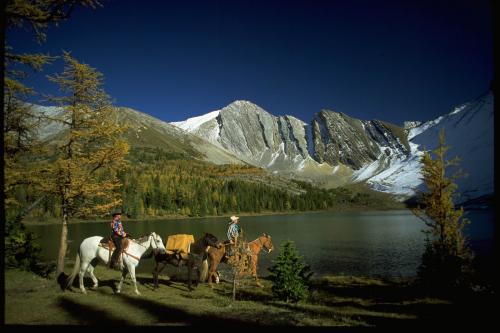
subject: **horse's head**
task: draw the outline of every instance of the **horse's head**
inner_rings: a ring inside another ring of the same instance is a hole
[[[161,237],[154,232],[152,232],[149,237],[150,239],[150,245],[152,248],[154,253],[157,254],[165,254],[166,252],[166,250],[163,242]]]
[[[269,254],[274,248],[272,241],[271,236],[265,233],[262,233],[264,234],[260,237],[262,244],[263,248],[265,248]]]
[[[219,249],[221,246],[221,244],[215,236],[209,233],[205,233],[204,240],[206,245],[209,246],[214,247]]]

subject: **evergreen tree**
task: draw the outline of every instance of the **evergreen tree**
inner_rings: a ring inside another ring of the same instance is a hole
[[[55,160],[46,170],[46,181],[43,187],[44,191],[59,198],[62,212],[62,227],[59,252],[57,262],[57,275],[64,271],[64,262],[67,246],[67,228],[70,217],[74,216],[97,215],[103,215],[107,213],[113,208],[121,204],[119,187],[121,185],[116,173],[125,167],[124,157],[128,152],[128,144],[120,137],[124,129],[117,123],[116,114],[110,103],[109,98],[102,89],[103,74],[87,65],[80,63],[66,52],[63,56],[65,64],[64,71],[60,74],[50,77],[51,81],[55,82],[66,95],[61,97],[53,97],[52,101],[56,102],[65,110],[57,120],[66,126],[66,130],[57,141],[57,146]]]
[[[277,258],[273,261],[274,265],[269,270],[271,273],[270,278],[273,283],[272,292],[275,297],[286,302],[297,302],[307,297],[309,280],[312,274],[308,265],[304,263],[295,246],[293,241],[288,240],[280,246],[280,252]]]
[[[418,273],[422,282],[433,289],[443,290],[452,287],[463,286],[472,271],[472,263],[473,255],[463,234],[463,228],[470,222],[463,215],[463,208],[456,209],[452,199],[457,186],[452,180],[461,175],[457,174],[451,178],[446,177],[446,168],[458,164],[459,159],[445,160],[445,155],[449,147],[445,143],[445,137],[444,130],[441,130],[439,136],[439,146],[432,152],[436,159],[432,159],[430,152],[425,152],[422,158],[423,167],[422,171],[423,179],[427,188],[427,192],[421,194],[420,204],[424,207],[413,210],[415,214],[423,220],[429,228],[426,239],[426,246]]]

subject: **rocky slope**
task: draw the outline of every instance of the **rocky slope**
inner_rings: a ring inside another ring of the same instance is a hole
[[[237,164],[245,164],[245,162],[226,151],[196,136],[186,132],[166,122],[164,122],[146,114],[129,108],[121,107],[115,108],[117,118],[120,123],[127,127],[125,137],[130,144],[135,149],[148,148],[161,148],[163,151],[176,156],[187,158],[194,158],[208,161],[218,164],[236,163]],[[57,138],[66,128],[59,122],[53,121],[45,121],[39,129],[39,137],[49,142]],[[62,109],[58,107],[37,106],[34,107],[37,113],[45,115],[48,118],[58,118],[62,113]]]

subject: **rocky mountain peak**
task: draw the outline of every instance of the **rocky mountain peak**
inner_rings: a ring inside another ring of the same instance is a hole
[[[332,165],[344,164],[349,166],[356,170],[361,168],[366,164],[378,159],[382,153],[387,155],[394,154],[409,154],[409,147],[402,129],[397,126],[377,120],[363,121],[350,117],[344,113],[325,110],[317,113],[312,122],[312,132],[315,155],[315,158],[321,163],[326,162]]]

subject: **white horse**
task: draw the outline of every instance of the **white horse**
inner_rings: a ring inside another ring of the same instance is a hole
[[[83,280],[85,273],[89,274],[93,281],[93,289],[97,288],[98,281],[93,272],[96,265],[100,262],[107,265],[109,258],[109,250],[99,245],[103,237],[99,236],[93,236],[83,240],[76,257],[75,264],[72,274],[68,278],[66,284],[66,288],[70,288],[76,275],[79,271],[79,287],[83,294],[87,293],[83,284]],[[135,240],[130,238],[129,247],[122,253],[122,262],[123,262],[121,279],[117,288],[116,292],[120,293],[122,285],[127,274],[129,272],[134,285],[136,295],[141,295],[137,288],[135,273],[135,269],[138,265],[141,257],[151,246],[155,253],[165,253],[165,248],[161,237],[153,231],[149,236],[145,236]]]

